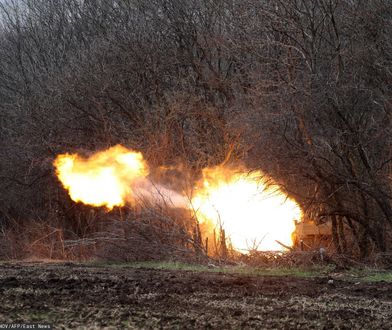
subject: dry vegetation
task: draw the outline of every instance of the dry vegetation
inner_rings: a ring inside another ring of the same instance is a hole
[[[90,152],[119,143],[143,152],[153,168],[176,166],[184,170],[170,177],[185,182],[198,176],[202,167],[226,162],[242,161],[250,169],[260,169],[270,176],[304,208],[306,216],[319,222],[332,221],[334,249],[339,253],[367,258],[378,253],[386,254],[391,251],[392,199],[391,183],[392,37],[392,3],[387,0],[362,1],[350,0],[221,1],[217,0],[95,0],[5,0],[0,2],[0,216],[2,256],[12,258],[31,256],[83,259],[96,255],[116,259],[165,258],[185,258],[204,248],[194,219],[187,220],[164,209],[118,210],[110,214],[72,203],[53,175],[52,161],[55,155],[67,151]],[[345,235],[349,229],[355,244],[348,244]]]

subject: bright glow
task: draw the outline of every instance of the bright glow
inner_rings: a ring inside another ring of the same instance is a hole
[[[124,147],[117,145],[107,150],[96,153],[88,158],[83,158],[76,154],[69,154],[59,155],[56,159],[54,163],[57,175],[63,186],[67,189],[72,200],[95,206],[104,206],[110,210],[115,206],[123,206],[127,202],[134,203],[134,195],[132,187],[139,179],[145,178],[148,174],[148,168],[141,153],[132,151]]]
[[[63,186],[67,189],[72,200],[97,207],[105,206],[109,211],[115,206],[123,206],[127,203],[134,204],[147,202],[151,205],[162,205],[174,208],[187,208],[195,212],[199,221],[203,224],[202,228],[208,230],[202,234],[210,237],[215,227],[218,231],[221,224],[234,249],[245,251],[250,249],[265,250],[283,250],[282,246],[276,242],[276,240],[288,246],[292,245],[292,234],[295,230],[294,220],[299,220],[301,216],[301,211],[298,205],[277,188],[267,184],[261,172],[248,173],[243,169],[234,169],[221,166],[203,169],[203,179],[195,185],[194,193],[191,199],[156,182],[150,181],[148,167],[141,153],[130,150],[122,146],[118,145],[111,148],[94,154],[86,159],[77,154],[64,154],[57,157],[54,163],[57,175]]]
[[[253,172],[249,174],[243,171],[226,169],[221,167],[208,168],[203,171],[203,180],[192,201],[193,207],[199,220],[203,223],[209,223],[213,227],[218,227],[221,223],[235,250],[248,250],[254,248],[258,250],[282,250],[282,246],[275,241],[277,240],[286,245],[292,246],[292,234],[296,228],[293,220],[301,218],[301,211],[298,205],[275,187],[267,187],[261,172]]]

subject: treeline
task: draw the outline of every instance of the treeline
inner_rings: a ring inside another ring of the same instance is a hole
[[[391,181],[392,141],[392,3],[388,0],[361,1],[357,0],[151,0],[4,0],[0,4],[0,214],[3,230],[26,223],[46,222],[55,227],[67,227],[69,231],[81,232],[80,223],[75,223],[75,212],[89,213],[85,210],[75,211],[54,177],[52,163],[54,156],[65,151],[97,150],[119,143],[142,151],[154,166],[180,164],[197,175],[199,168],[227,161],[243,161],[251,169],[260,169],[272,177],[301,204],[307,217],[319,222],[332,221],[334,245],[337,251],[366,257],[376,252],[391,251],[392,201]],[[348,244],[347,230],[354,237],[355,244]]]

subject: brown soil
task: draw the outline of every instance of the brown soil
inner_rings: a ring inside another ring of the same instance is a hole
[[[251,276],[202,272],[83,266],[70,264],[7,264],[0,266],[0,323],[11,322],[33,322],[44,321],[53,323],[56,329],[64,328],[109,329],[140,328],[168,328],[182,329],[191,328],[244,329],[248,328],[311,329],[329,329],[333,328],[348,329],[358,328],[373,329],[387,329],[392,327],[392,284],[384,283],[357,283],[335,279],[331,285],[326,278],[303,279],[291,277]]]

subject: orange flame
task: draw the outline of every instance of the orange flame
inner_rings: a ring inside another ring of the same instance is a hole
[[[292,234],[295,229],[294,220],[301,218],[301,210],[297,204],[278,189],[266,183],[261,172],[247,172],[219,167],[208,168],[203,171],[203,179],[192,200],[192,205],[199,220],[203,223],[209,223],[213,228],[222,225],[233,247],[238,250],[247,250],[251,249],[264,250],[282,250],[282,246],[275,240],[292,247]]]
[[[83,158],[76,154],[64,154],[57,157],[54,163],[57,175],[63,186],[67,189],[72,200],[86,204],[96,206],[104,206],[110,210],[115,206],[121,206],[125,205],[126,201],[133,203],[134,199],[132,186],[140,179],[145,178],[148,174],[148,168],[141,153],[130,150],[122,146],[118,145],[107,150],[96,153],[88,158]]]
[[[234,248],[238,250],[246,250],[253,248],[260,250],[281,250],[282,246],[278,244],[276,240],[288,246],[292,246],[292,234],[295,230],[294,219],[300,219],[301,211],[298,205],[281,191],[266,184],[261,172],[248,173],[244,170],[235,170],[221,166],[203,169],[203,180],[197,184],[194,196],[190,199],[185,196],[154,182],[149,181],[148,177],[149,171],[142,154],[118,145],[108,149],[94,154],[87,158],[83,158],[77,154],[64,154],[57,157],[54,163],[57,175],[63,186],[67,189],[72,200],[97,207],[103,206],[110,210],[115,206],[123,206],[127,203],[135,204],[147,200],[155,205],[160,204],[172,207],[188,208],[194,212],[199,220],[209,232],[222,225]]]

